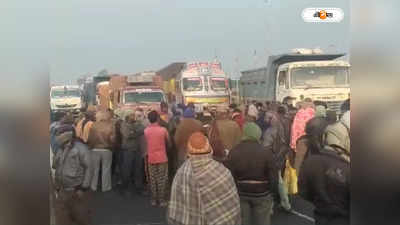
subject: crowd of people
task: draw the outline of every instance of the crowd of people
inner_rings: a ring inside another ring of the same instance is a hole
[[[350,206],[350,100],[343,102],[341,116],[329,110],[325,103],[307,98],[293,106],[293,99],[289,98],[282,102],[250,102],[246,105],[232,104],[228,107],[207,108],[196,114],[194,104],[180,105],[161,103],[161,110],[146,112],[139,108],[134,111],[127,110],[121,115],[116,116],[112,110],[98,110],[91,106],[76,120],[69,114],[59,114],[50,127],[51,149],[53,154],[54,188],[56,195],[56,217],[58,224],[91,224],[89,198],[91,191],[106,192],[116,189],[123,197],[131,198],[135,195],[149,196],[151,205],[155,207],[167,207],[167,223],[176,225],[209,224],[242,224],[246,225],[271,224],[271,216],[275,210],[291,211],[291,194],[298,194],[315,206],[314,215],[317,224],[349,224]]]

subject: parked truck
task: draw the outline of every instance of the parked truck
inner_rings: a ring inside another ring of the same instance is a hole
[[[174,63],[157,72],[162,78],[164,83],[163,88],[172,101],[183,104],[194,103],[196,112],[201,112],[204,106],[208,106],[210,108],[214,108],[220,105],[229,106],[230,94],[227,76],[223,70],[220,63],[216,61],[212,62],[206,62]]]
[[[110,87],[110,97],[111,101],[110,105],[116,115],[124,117],[126,110],[133,111],[140,108],[146,113],[152,110],[160,111],[161,102],[167,102],[166,97],[162,89],[162,81],[160,76],[157,76],[155,72],[144,72],[135,74],[123,76],[112,76],[109,83]]]
[[[330,110],[340,112],[340,106],[350,96],[349,72],[350,66],[348,62],[339,59],[346,54],[305,53],[297,52],[295,53],[270,56],[266,67],[251,70],[243,71],[240,81],[240,91],[242,100],[246,102],[253,100],[262,101],[283,101],[289,97],[294,98],[294,103],[309,98],[326,102]]]
[[[78,85],[66,85],[64,86],[55,86],[51,87],[50,92],[50,107],[52,116],[58,112],[70,112],[74,114],[74,115],[78,115],[85,106],[83,97],[82,92]]]

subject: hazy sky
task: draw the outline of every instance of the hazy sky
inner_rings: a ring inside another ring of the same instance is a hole
[[[157,70],[175,61],[212,60],[216,54],[226,72],[235,77],[238,71],[266,65],[267,55],[286,52],[295,47],[320,47],[326,51],[348,52],[350,42],[349,27],[349,0],[201,0],[82,0],[57,1],[49,0],[41,0],[21,3],[17,0],[6,4],[0,16],[0,24],[2,31],[0,46],[4,56],[9,51],[19,49],[18,55],[43,61],[49,66],[51,81],[59,83],[74,80],[81,75],[90,72],[97,72],[104,68],[111,72],[137,72],[145,70]],[[305,7],[338,7],[344,9],[345,17],[340,24],[316,24],[302,22],[301,13]],[[13,60],[20,60],[15,55]]]

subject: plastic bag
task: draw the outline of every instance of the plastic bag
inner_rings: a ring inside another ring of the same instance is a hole
[[[292,194],[291,195],[299,193],[298,192],[298,179],[296,171],[290,164],[288,160],[286,160],[286,166],[283,180],[288,191],[288,194]]]

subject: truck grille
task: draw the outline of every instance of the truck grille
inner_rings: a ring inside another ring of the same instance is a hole
[[[69,105],[55,105],[59,108],[72,108],[77,106],[77,104],[73,104]]]
[[[339,115],[340,113],[340,109],[343,102],[344,101],[326,101],[327,105],[329,110],[336,111]]]

